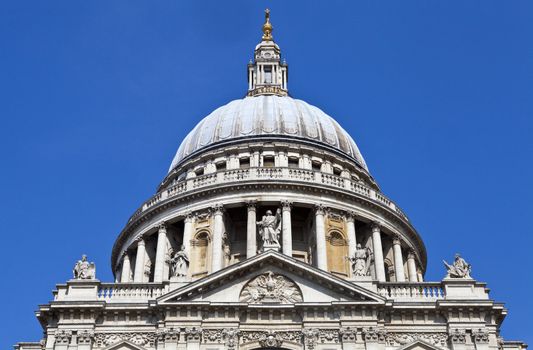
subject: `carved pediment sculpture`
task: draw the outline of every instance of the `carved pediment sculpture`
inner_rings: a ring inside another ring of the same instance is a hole
[[[272,272],[269,272],[258,276],[248,282],[244,287],[240,295],[240,301],[251,303],[275,303],[288,304],[302,302],[303,300],[302,294],[299,288],[293,281],[282,275],[276,274]]]

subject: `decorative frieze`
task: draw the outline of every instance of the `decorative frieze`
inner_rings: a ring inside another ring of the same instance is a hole
[[[156,336],[158,343],[177,342],[179,339],[179,331],[175,329],[171,328],[170,329],[165,328],[161,329],[160,329],[156,332]]]
[[[82,330],[77,333],[77,341],[78,345],[90,345],[94,339],[95,336],[93,331],[89,330]]]
[[[272,331],[267,331],[267,332],[260,335],[259,339],[259,343],[261,347],[268,348],[277,348],[281,347],[283,343],[283,339],[281,335],[279,333]]]
[[[303,338],[304,344],[306,349],[314,349],[321,331],[317,330],[319,329],[308,328],[304,328],[302,331]]]
[[[363,335],[365,342],[379,342],[381,343],[386,341],[386,330],[380,327],[370,327],[368,328],[363,329]]]
[[[449,336],[449,340],[454,344],[465,344],[466,342],[466,333],[464,329],[454,329]]]
[[[340,334],[338,329],[321,329],[319,330],[319,334],[318,336],[321,343],[338,343],[340,339],[339,338]]]
[[[472,332],[473,340],[474,340],[476,344],[487,344],[489,341],[489,337],[490,333],[485,329],[479,329]]]
[[[240,332],[240,330],[236,328],[228,328],[222,330],[222,337],[225,342],[226,347],[229,349],[234,349],[238,343]]]
[[[339,333],[340,337],[343,342],[355,342],[357,338],[357,330],[356,328],[346,327],[341,327],[339,331]]]
[[[185,336],[187,341],[199,341],[201,340],[202,330],[201,328],[193,327],[191,328],[186,328],[185,332]]]
[[[65,345],[65,344],[69,345],[72,337],[72,332],[69,330],[57,330],[55,333],[55,344]]]
[[[128,341],[134,344],[142,346],[147,346],[154,347],[156,339],[156,333],[144,332],[131,332],[121,333],[116,332],[112,333],[96,333],[95,338],[96,347],[104,347],[123,341]]]
[[[302,331],[273,331],[240,331],[240,341],[244,344],[256,341],[261,343],[262,342],[266,344],[274,342],[282,342],[286,341],[300,343],[302,339]]]
[[[411,343],[417,340],[422,340],[430,344],[438,346],[446,346],[448,335],[447,333],[421,333],[417,332],[413,333],[409,332],[410,333],[387,333],[385,337],[387,346],[397,346],[406,345]]]

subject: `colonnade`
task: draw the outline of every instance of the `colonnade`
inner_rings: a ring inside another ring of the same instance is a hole
[[[126,252],[122,258],[122,270],[116,275],[120,277],[120,282],[147,282],[146,270],[148,258],[145,239],[141,236],[136,243],[134,271],[129,256]],[[212,246],[210,273],[215,272],[224,267],[224,260],[222,248],[224,231],[224,206],[217,205],[212,208],[211,214],[213,218],[211,242]],[[316,246],[314,258],[316,267],[328,272],[327,244],[326,235],[326,208],[317,204],[314,208],[314,239]],[[161,222],[158,226],[153,282],[163,282],[169,270],[165,268],[167,262],[167,255],[170,245],[166,224]],[[387,281],[382,240],[382,225],[378,222],[370,222],[371,232],[371,248],[373,255],[375,278],[379,281]],[[246,203],[247,209],[246,257],[250,258],[257,254],[257,201],[250,201]],[[289,201],[282,201],[281,206],[282,216],[281,247],[283,254],[293,256],[291,215],[292,205]],[[394,269],[397,282],[406,282],[403,253],[399,236],[392,236],[392,246]],[[354,213],[345,213],[345,229],[349,257],[353,257],[357,249],[357,236]],[[184,217],[183,244],[186,255],[191,256],[191,242],[194,232],[194,216],[190,214]],[[416,282],[421,279],[420,272],[418,271],[414,252],[410,251],[406,258],[407,274],[409,282]]]

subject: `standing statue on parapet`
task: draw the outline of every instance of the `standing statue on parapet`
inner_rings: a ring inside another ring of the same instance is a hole
[[[357,243],[356,250],[354,256],[347,258],[350,260],[352,271],[352,276],[369,276],[369,270],[371,255],[372,255],[371,251],[368,247],[362,248],[361,244]]]
[[[279,241],[279,237],[281,230],[281,209],[278,209],[275,216],[273,215],[271,210],[267,210],[261,221],[257,222],[257,224],[259,227],[259,234],[262,239],[263,243],[263,247],[268,246],[280,246]]]
[[[446,278],[471,278],[470,274],[471,272],[471,265],[466,262],[459,254],[455,254],[455,258],[452,265],[448,264],[447,262],[443,260],[445,266],[447,270],[447,274]]]
[[[95,266],[94,262],[88,262],[87,260],[87,256],[83,254],[81,260],[78,260],[73,270],[73,275],[74,279],[94,279],[95,277]]]

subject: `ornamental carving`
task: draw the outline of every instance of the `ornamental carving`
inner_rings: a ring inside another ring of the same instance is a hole
[[[261,347],[272,348],[281,347],[283,342],[283,338],[282,337],[279,333],[272,331],[268,331],[268,332],[261,334],[259,339],[259,343]]]
[[[83,330],[77,333],[77,341],[78,345],[85,344],[91,344],[93,339],[94,339],[94,332],[92,331],[87,330]]]
[[[191,327],[193,328],[186,328],[185,333],[187,342],[188,341],[200,341],[202,333],[202,331],[201,329],[196,327]]]
[[[320,333],[318,329],[303,329],[302,332],[304,342],[306,349],[314,349]]]
[[[254,304],[259,303],[275,303],[288,304],[302,302],[303,298],[300,289],[293,281],[282,275],[276,274],[272,272],[269,272],[256,277],[247,283],[241,292],[240,297],[240,301]]]
[[[471,270],[471,265],[466,262],[459,254],[455,254],[455,256],[453,264],[449,264],[443,260],[443,262],[447,270],[446,278],[458,278],[469,279],[472,277],[470,276]]]
[[[447,333],[386,333],[386,344],[389,346],[397,346],[406,345],[411,343],[417,340],[422,340],[430,344],[438,346],[446,346],[448,337]]]
[[[485,344],[489,342],[489,333],[487,330],[483,329],[479,329],[475,331],[474,331],[472,335],[473,335],[473,338],[476,343],[483,343]]]
[[[340,336],[339,330],[335,329],[320,329],[319,332],[319,338],[321,343],[325,343],[329,342],[338,343],[339,341],[339,334]]]
[[[452,331],[452,332],[449,336],[449,338],[452,343],[459,344],[465,344],[466,342],[466,334],[465,330],[460,329],[456,329]]]
[[[72,332],[68,330],[57,330],[55,333],[55,344],[69,344],[72,337]]]
[[[203,329],[202,332],[202,339],[204,343],[220,343],[222,340],[222,329]]]
[[[356,340],[357,334],[357,330],[356,328],[346,327],[341,327],[339,331],[339,334],[343,342],[355,342]]]
[[[156,335],[157,341],[162,343],[167,342],[175,342],[179,340],[179,331],[172,328],[170,329],[162,328],[164,329],[159,329],[156,333]]]
[[[240,333],[240,330],[235,328],[229,328],[227,329],[223,329],[222,332],[222,338],[223,338],[228,349],[234,349],[237,345]]]
[[[104,347],[123,341],[128,341],[134,344],[141,346],[146,346],[155,347],[156,333],[138,332],[129,332],[127,333],[96,333],[95,338],[96,347]]]
[[[86,255],[82,255],[82,256],[81,260],[78,260],[73,269],[73,275],[74,279],[95,279],[95,266],[94,262],[89,262]]]
[[[382,328],[371,327],[363,329],[363,333],[364,339],[367,342],[385,342],[386,338],[386,331]]]
[[[269,341],[268,336],[273,337],[282,341],[298,342],[297,343],[301,342],[302,335],[302,331],[241,331],[241,342],[245,344],[246,343],[257,341],[258,342],[263,341],[261,340]]]

